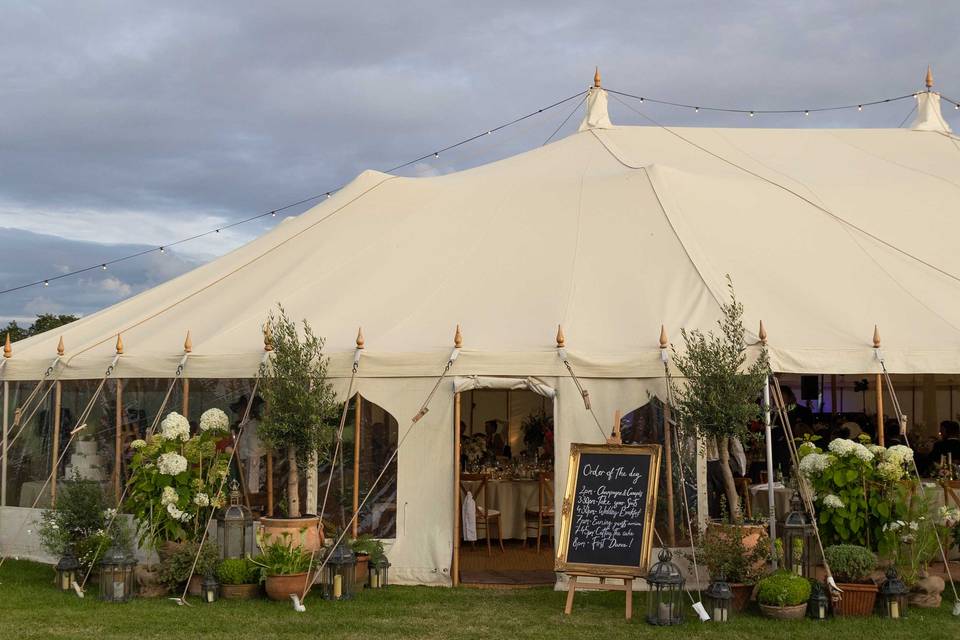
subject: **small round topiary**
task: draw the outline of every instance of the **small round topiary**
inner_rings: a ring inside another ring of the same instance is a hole
[[[757,598],[759,603],[764,605],[780,607],[796,606],[806,603],[810,596],[811,586],[807,579],[789,572],[778,572],[761,580],[758,584]]]
[[[877,566],[877,556],[867,548],[857,545],[841,544],[829,546],[824,549],[824,556],[837,582],[856,583],[865,581],[868,576]]]

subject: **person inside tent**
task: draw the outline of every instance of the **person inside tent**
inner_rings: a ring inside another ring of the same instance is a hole
[[[929,460],[932,465],[939,465],[948,463],[950,460],[955,465],[960,464],[960,423],[953,420],[945,420],[940,423],[940,439],[934,445],[931,451]]]
[[[487,450],[487,457],[493,459],[504,456],[510,457],[509,446],[506,446],[503,438],[499,432],[499,425],[497,420],[493,419],[485,422],[485,426]]]
[[[786,476],[790,475],[792,463],[788,438],[778,412],[775,412],[772,422],[772,436],[773,464],[775,472],[779,472]],[[809,408],[799,405],[791,388],[785,384],[781,384],[780,389],[791,429],[795,436],[807,429],[813,424],[812,413]]]

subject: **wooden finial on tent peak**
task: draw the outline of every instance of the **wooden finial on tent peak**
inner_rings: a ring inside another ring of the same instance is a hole
[[[557,348],[565,348],[565,336],[561,325],[558,324],[558,327],[556,337],[556,342]]]
[[[765,328],[764,324],[762,320],[760,320],[758,337],[759,337],[760,344],[765,345],[767,344],[767,332]]]
[[[595,88],[600,88],[601,86],[601,77],[598,66],[596,68],[595,66],[594,85]]]
[[[263,335],[264,351],[268,352],[273,351],[274,347],[272,337],[272,330],[271,323],[268,321],[264,326],[263,331]]]
[[[363,349],[365,345],[365,339],[363,334],[362,327],[358,327],[358,333],[356,339],[356,349]]]
[[[10,336],[9,331],[6,334],[5,342],[3,350],[3,357],[8,358],[12,357],[12,348]]]
[[[116,354],[121,355],[124,353],[124,346],[121,335],[122,334],[118,333],[115,348]]]
[[[458,349],[462,347],[462,336],[461,327],[459,323],[456,325],[456,329],[454,339],[454,346]]]
[[[188,330],[185,337],[184,346],[184,353],[192,353],[192,341],[191,334],[190,330]]]
[[[876,324],[874,328],[873,339],[873,346],[875,349],[879,349],[881,344],[881,340],[879,330]]]
[[[666,349],[669,345],[669,341],[667,333],[663,324],[662,323],[661,330],[659,340],[659,345],[660,349]]]
[[[63,336],[60,336],[59,341],[57,346],[57,350],[58,356],[63,356],[65,352],[65,345],[64,341]]]
[[[925,81],[925,85],[928,91],[931,90],[934,84],[932,69],[929,64],[926,74]]]

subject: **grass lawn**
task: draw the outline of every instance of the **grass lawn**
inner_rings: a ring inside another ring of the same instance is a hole
[[[39,638],[260,638],[392,638],[603,639],[646,637],[681,638],[690,636],[741,639],[827,638],[853,640],[960,638],[960,618],[952,617],[946,603],[938,610],[911,609],[908,619],[888,622],[876,617],[854,620],[779,622],[748,613],[725,625],[689,621],[674,628],[654,628],[643,622],[644,593],[635,594],[635,619],[630,623],[623,619],[623,595],[614,592],[577,594],[573,616],[562,615],[565,594],[547,589],[509,590],[485,590],[418,587],[391,587],[383,591],[362,593],[353,601],[334,604],[309,596],[306,613],[295,613],[289,603],[277,603],[264,600],[204,604],[193,598],[194,607],[180,607],[165,599],[140,599],[124,605],[101,604],[92,593],[85,600],[53,590],[51,567],[28,562],[8,560],[0,570],[0,639]]]

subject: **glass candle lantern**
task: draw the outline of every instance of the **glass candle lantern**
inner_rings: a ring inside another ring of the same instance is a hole
[[[254,543],[253,518],[251,512],[242,504],[238,482],[232,479],[229,494],[230,504],[217,515],[217,536],[222,558],[244,558],[254,553]]]
[[[907,602],[908,589],[905,584],[899,577],[894,566],[887,569],[885,581],[880,588],[880,596],[882,600],[884,616],[890,619],[898,619],[906,616],[908,603]]]
[[[346,542],[342,541],[330,550],[328,559],[322,575],[323,595],[325,599],[336,601],[350,599],[353,595],[356,570],[355,566],[356,562],[354,554]]]
[[[685,579],[679,568],[671,561],[672,555],[669,549],[663,548],[659,554],[659,560],[651,569],[647,577],[647,581],[649,586],[647,622],[654,625],[663,626],[680,624],[682,620],[682,599]]]
[[[804,510],[801,498],[798,493],[794,493],[791,503],[791,510],[784,521],[784,568],[794,574],[810,579],[815,578],[814,560],[815,534],[814,528]]]
[[[134,568],[137,562],[134,558],[114,545],[106,553],[100,563],[100,599],[108,602],[121,603],[127,602],[132,599],[134,587]]]
[[[811,584],[811,594],[808,601],[807,615],[810,619],[817,620],[825,620],[828,618],[830,609],[830,600],[827,591],[822,582],[816,581]]]
[[[57,582],[58,589],[62,591],[69,591],[73,588],[73,584],[76,580],[77,573],[80,568],[79,562],[73,552],[72,547],[68,547],[56,566]]]
[[[368,564],[368,582],[367,587],[373,589],[378,589],[388,586],[388,572],[390,564],[384,554],[378,557],[370,560]]]
[[[704,593],[706,602],[705,607],[713,622],[728,622],[731,616],[733,610],[732,606],[733,594],[729,585],[722,575],[710,583]]]
[[[201,591],[204,602],[209,603],[213,603],[219,599],[220,591],[220,584],[214,575],[211,573],[205,577],[201,584]]]

